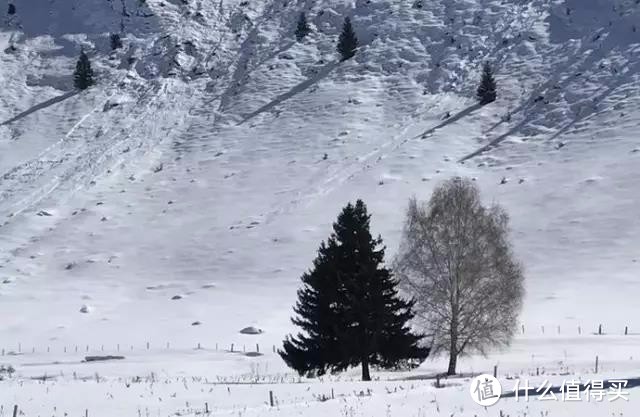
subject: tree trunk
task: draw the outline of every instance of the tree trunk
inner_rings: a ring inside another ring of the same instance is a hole
[[[452,327],[450,335],[449,361],[447,375],[451,376],[456,374],[457,357],[459,352],[458,347],[457,319],[457,315],[455,313],[452,322]]]
[[[370,375],[369,368],[368,358],[364,357],[361,364],[362,368],[362,381],[370,381],[371,379]]]
[[[447,373],[448,377],[456,374],[457,356],[456,354],[453,350],[451,353],[450,351],[449,364]]]
[[[448,377],[456,374],[457,357],[459,352],[458,347],[458,317],[459,312],[458,305],[459,293],[457,289],[457,285],[458,281],[456,279],[456,290],[451,301],[452,303],[452,316],[450,326],[451,324],[450,333],[449,364],[447,373]]]

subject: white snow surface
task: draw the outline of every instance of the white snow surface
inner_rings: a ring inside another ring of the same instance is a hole
[[[628,402],[577,404],[503,401],[487,410],[470,401],[467,379],[450,379],[446,388],[434,389],[432,375],[445,369],[443,358],[431,358],[414,373],[373,372],[378,381],[357,383],[358,370],[320,380],[298,380],[272,350],[294,329],[289,320],[300,280],[342,206],[361,197],[372,213],[372,232],[383,235],[389,261],[397,250],[408,198],[428,199],[435,184],[457,174],[475,178],[487,203],[500,202],[510,213],[514,248],[525,269],[527,292],[519,332],[510,349],[462,359],[460,372],[491,372],[495,364],[508,387],[513,376],[528,377],[540,369],[553,379],[594,377],[595,355],[602,362],[597,377],[635,377],[639,375],[640,202],[640,4],[635,0],[425,0],[421,9],[406,0],[214,0],[20,0],[14,16],[2,15],[0,38],[0,123],[0,261],[0,364],[15,366],[16,373],[0,382],[0,417],[18,403],[26,415],[79,415],[88,409],[91,416],[197,415],[207,402],[212,413],[241,415],[450,416],[499,415],[499,409],[511,416],[636,416],[640,408],[637,388]],[[479,109],[473,96],[485,59],[496,65],[499,100]],[[355,59],[340,63],[334,49],[344,16],[351,16],[361,44]],[[99,84],[75,95],[71,75],[81,47],[90,55]],[[306,11],[314,32],[300,44],[294,41],[295,20],[301,11]],[[81,363],[88,354],[123,354],[122,362]],[[110,52],[109,33],[121,32],[125,48]],[[251,325],[265,332],[243,336],[238,331]],[[276,392],[278,407],[267,407],[269,390]],[[333,388],[337,399],[317,402],[318,395],[329,395]],[[263,356],[246,356],[257,344]],[[592,335],[602,323],[605,335]]]

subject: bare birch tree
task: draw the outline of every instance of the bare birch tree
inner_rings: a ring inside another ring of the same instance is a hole
[[[521,265],[514,259],[508,238],[508,216],[500,206],[483,207],[478,188],[471,180],[455,177],[436,187],[428,204],[419,202],[414,198],[410,200],[402,240],[394,269],[404,288],[416,301],[415,310],[432,342],[432,354],[449,353],[448,375],[455,375],[458,356],[467,353],[486,353],[487,348],[508,345],[517,327],[517,317],[521,309],[524,292],[524,281]]]

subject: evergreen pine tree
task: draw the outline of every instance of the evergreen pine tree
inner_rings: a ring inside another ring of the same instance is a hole
[[[303,39],[310,33],[311,33],[311,29],[307,21],[306,16],[304,12],[303,11],[300,15],[297,23],[297,27],[295,33],[296,39],[299,43]]]
[[[121,48],[122,48],[123,45],[122,40],[120,35],[116,33],[112,33],[110,36],[110,41],[111,49],[114,50]]]
[[[74,73],[74,84],[76,88],[80,90],[84,90],[91,86],[95,84],[93,77],[93,71],[88,57],[84,51],[81,51],[80,57],[77,62],[76,69]]]
[[[489,63],[486,62],[483,68],[482,79],[477,91],[477,97],[481,105],[485,105],[490,103],[496,100],[497,95],[496,90],[496,83],[493,75],[493,71]]]
[[[400,365],[416,366],[428,356],[429,349],[419,346],[422,335],[412,333],[407,324],[414,317],[413,308],[414,302],[401,299],[396,288],[399,283],[383,265],[385,248],[380,237],[373,239],[369,230],[370,217],[363,202],[359,199],[355,206],[350,203],[342,211],[333,227],[333,232],[326,243],[322,242],[312,269],[302,276],[303,286],[298,292],[298,301],[293,309],[297,316],[291,320],[305,332],[287,337],[279,353],[286,363],[300,374],[310,376],[341,371],[353,366],[362,365],[362,380],[370,380],[369,365],[390,368]]]
[[[9,3],[8,8],[8,15],[15,15],[16,13],[16,8],[15,4],[11,3]]]
[[[342,62],[351,58],[355,55],[358,44],[358,40],[352,26],[351,21],[349,17],[345,17],[342,31],[339,37],[339,41],[337,46],[337,50],[341,56]]]

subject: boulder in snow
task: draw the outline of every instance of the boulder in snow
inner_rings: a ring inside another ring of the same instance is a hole
[[[244,334],[255,335],[264,333],[265,332],[261,329],[257,328],[253,326],[248,326],[250,327],[246,327],[241,330],[240,331],[241,334]]]

